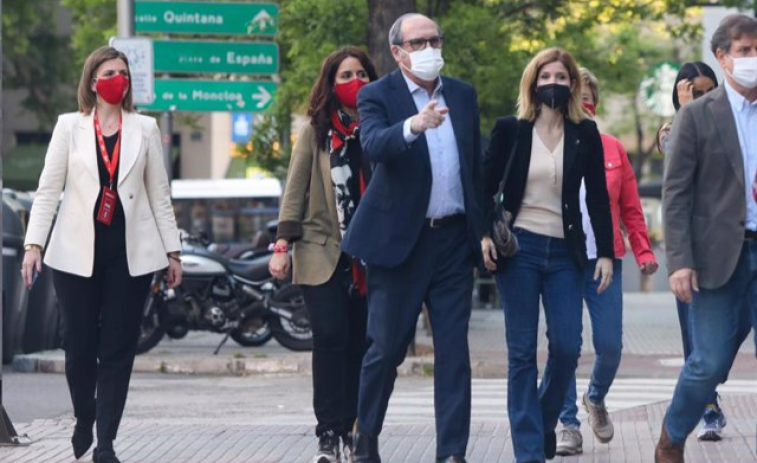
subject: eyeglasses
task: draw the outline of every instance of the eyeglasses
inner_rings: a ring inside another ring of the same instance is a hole
[[[426,44],[430,45],[433,48],[441,48],[444,40],[442,36],[434,36],[429,38],[416,38],[400,42],[400,46],[401,45],[409,44],[413,51],[417,51],[426,48]]]

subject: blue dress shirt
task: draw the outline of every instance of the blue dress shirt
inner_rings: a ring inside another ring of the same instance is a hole
[[[460,170],[460,162],[458,148],[451,120],[453,116],[450,111],[445,117],[444,122],[437,129],[429,129],[425,131],[426,140],[428,148],[432,173],[432,188],[426,218],[439,218],[465,212],[463,192]],[[443,108],[447,105],[443,95],[442,81],[440,77],[432,96],[424,89],[411,80],[403,73],[404,77],[419,113],[432,99],[437,100],[436,108]],[[403,133],[405,140],[408,144],[415,142],[420,135],[413,134],[410,129],[411,117],[404,122]]]

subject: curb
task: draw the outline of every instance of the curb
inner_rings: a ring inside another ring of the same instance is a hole
[[[232,376],[274,375],[308,375],[312,374],[310,353],[291,353],[276,357],[254,357],[248,358],[226,357],[178,357],[137,356],[132,372],[170,374]],[[15,356],[12,363],[13,368],[16,372],[27,373],[44,373],[65,374],[65,359],[63,350],[56,350]],[[432,376],[434,369],[434,357],[408,357],[398,369],[398,376]]]

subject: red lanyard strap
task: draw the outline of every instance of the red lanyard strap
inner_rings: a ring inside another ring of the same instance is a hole
[[[106,147],[96,112],[95,111],[94,122],[97,140],[99,145],[102,158],[110,178],[110,188],[113,188],[115,174],[118,164],[120,149],[120,134],[122,126],[122,120],[119,119],[118,137],[113,151],[112,158],[109,154]]]

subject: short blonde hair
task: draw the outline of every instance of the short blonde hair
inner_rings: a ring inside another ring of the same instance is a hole
[[[517,103],[519,119],[535,121],[540,112],[540,105],[535,97],[536,85],[539,72],[543,66],[558,61],[562,63],[568,71],[572,86],[570,99],[567,104],[565,114],[567,118],[577,124],[587,116],[582,106],[581,95],[582,85],[576,62],[570,53],[557,47],[552,47],[539,52],[529,63],[524,70],[520,84],[520,89]]]
[[[584,67],[580,67],[579,70],[582,82],[593,96],[594,104],[596,107],[599,103],[599,99],[598,80],[594,74]]]
[[[105,62],[114,59],[120,59],[126,64],[127,72],[130,84],[126,94],[121,104],[122,109],[128,111],[134,111],[132,92],[131,77],[128,59],[124,53],[109,46],[103,46],[92,52],[87,58],[84,65],[78,88],[77,97],[80,112],[84,114],[90,114],[97,104],[97,96],[91,87],[93,80],[95,79],[98,68]]]

